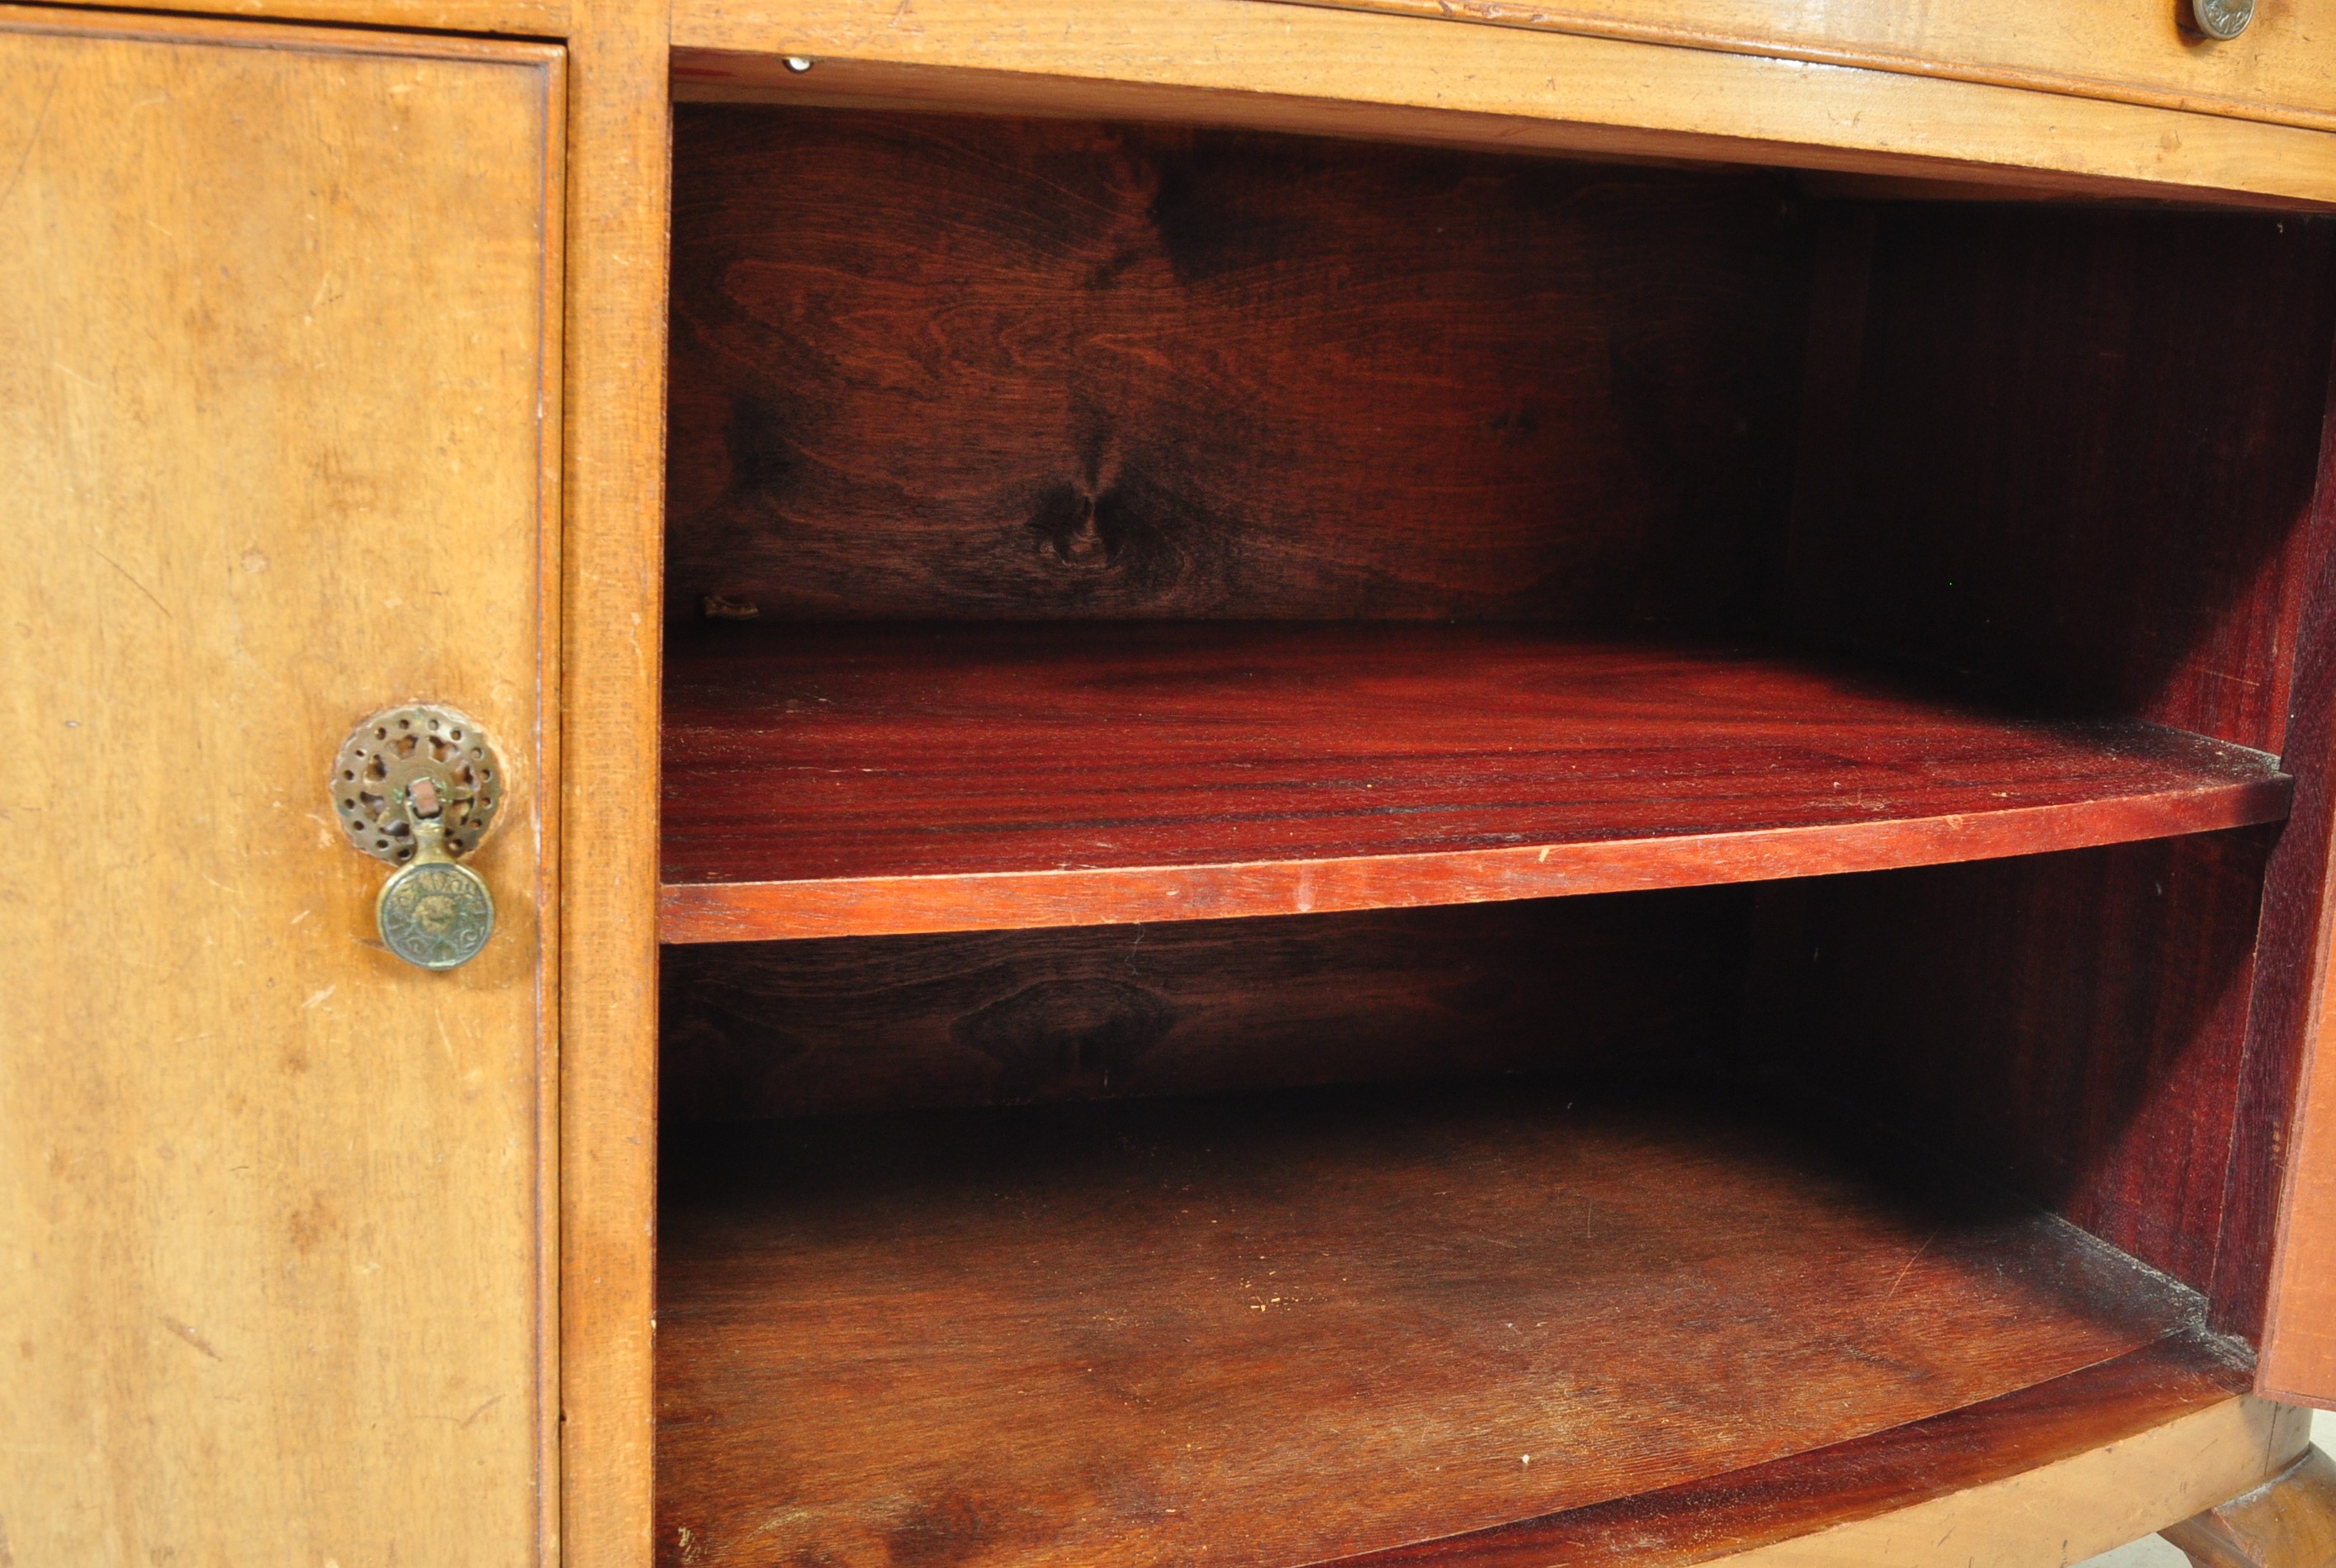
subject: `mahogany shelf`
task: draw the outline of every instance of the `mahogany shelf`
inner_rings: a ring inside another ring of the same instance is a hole
[[[2005,856],[2203,832],[2282,819],[2292,786],[2267,755],[2141,723],[2049,722],[1995,712],[1844,667],[1752,649],[1582,641],[1524,627],[1104,623],[1038,625],[715,627],[678,638],[669,658],[665,714],[662,940],[692,942],[1109,923],[1447,903],[1769,879]]]
[[[1189,1564],[1610,1563],[1618,1528],[1658,1564],[1811,1528],[1814,1510],[1899,1506],[2116,1439],[2246,1388],[2244,1355],[2199,1329],[2200,1299],[2062,1222],[1988,1193],[1909,1182],[1886,1141],[1848,1158],[1767,1116],[1590,1098],[1512,1083],[803,1120],[670,1136],[659,1266],[657,1508],[669,1560],[696,1564],[1012,1562],[1039,1568]]]

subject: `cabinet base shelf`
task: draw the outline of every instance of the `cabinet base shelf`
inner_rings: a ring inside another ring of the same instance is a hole
[[[1992,1195],[1926,1187],[1764,1119],[1664,1105],[1613,1106],[1517,1083],[805,1121],[674,1135],[660,1256],[659,1532],[671,1561],[1080,1564],[1605,1562],[1622,1529],[1664,1551],[1806,1533],[1811,1508],[1882,1513],[2240,1399],[2249,1370],[2228,1344],[2200,1330],[2197,1298],[2062,1222]]]

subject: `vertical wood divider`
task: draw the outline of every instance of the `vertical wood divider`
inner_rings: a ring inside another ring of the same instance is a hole
[[[666,334],[670,194],[667,0],[582,0],[571,31],[566,467],[562,955],[560,1368],[562,1412],[560,1560],[572,1568],[643,1568],[652,1559],[654,1232],[656,1154],[657,795]]]
[[[532,1400],[536,1434],[537,1563],[547,1568],[559,1565],[560,1419],[560,1122],[562,817],[563,573],[566,386],[568,106],[570,86],[564,52],[549,73],[546,126],[545,280],[540,310],[540,381],[549,405],[540,417],[538,619],[535,655],[538,765],[543,770],[537,811],[539,942],[537,1075],[535,1087],[536,1382]]]

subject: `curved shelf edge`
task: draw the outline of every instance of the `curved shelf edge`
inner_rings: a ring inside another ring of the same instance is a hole
[[[660,938],[673,943],[1118,924],[1466,903],[1828,875],[2088,848],[2273,823],[2286,815],[2293,784],[2267,754],[2135,719],[2046,719],[1974,702],[1858,665],[1755,647],[1575,639],[1528,625],[782,626],[688,639],[668,662]]]
[[[660,941],[676,944],[1133,923],[1454,904],[1716,884],[1891,869],[2094,847],[2278,822],[2286,816],[2292,782],[2282,774],[2163,794],[1986,813],[1734,833],[1331,859],[772,881],[665,883],[661,888]]]
[[[1564,1568],[1611,1562],[1621,1540],[1639,1568],[1728,1564],[1728,1568],[1808,1568],[1941,1561],[1941,1543],[1952,1542],[1952,1562],[2012,1560],[1996,1548],[2036,1544],[2039,1520],[2050,1520],[2066,1562],[2127,1544],[2249,1490],[2290,1466],[2310,1446],[2310,1413],[2246,1394],[2252,1369],[2230,1343],[2194,1330],[2173,1333],[2140,1349],[2029,1388],[1880,1433],[1718,1477],[1484,1531],[1337,1560],[1341,1568]]]

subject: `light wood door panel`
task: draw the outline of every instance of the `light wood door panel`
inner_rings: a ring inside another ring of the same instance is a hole
[[[2236,39],[2214,42],[2181,25],[2187,0],[1961,0],[1946,5],[1906,4],[1904,0],[1808,0],[1786,6],[1757,0],[1298,0],[1315,4],[1882,69],[2336,130],[2336,18],[2317,0],[2258,0],[2254,22]]]
[[[547,807],[552,796],[561,52],[543,46],[0,9],[0,510],[8,551],[0,589],[0,1563],[512,1565],[545,1555],[550,1475],[549,1166],[553,986]],[[479,959],[446,975],[407,968],[378,944],[370,906],[387,869],[341,842],[324,787],[334,750],[354,722],[381,705],[447,700],[482,719],[505,749],[506,813],[475,862],[497,895],[501,927]]]

